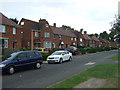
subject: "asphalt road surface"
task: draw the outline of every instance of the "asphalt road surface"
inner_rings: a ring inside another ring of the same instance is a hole
[[[119,52],[116,50],[112,50],[114,51],[108,51],[95,53],[91,54],[81,55],[73,56],[73,60],[69,62],[65,62],[62,64],[43,64],[41,69],[33,69],[21,71],[14,73],[16,74],[10,75],[3,75],[2,78],[2,88],[44,88],[48,86],[64,79],[68,77],[84,70],[87,68],[89,68],[98,64],[102,64],[114,62],[118,62],[116,61],[108,60],[106,59],[117,54]]]

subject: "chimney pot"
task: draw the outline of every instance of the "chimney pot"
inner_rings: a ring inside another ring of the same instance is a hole
[[[84,34],[87,34],[87,31],[84,31]]]
[[[56,23],[53,23],[53,26],[56,27]]]

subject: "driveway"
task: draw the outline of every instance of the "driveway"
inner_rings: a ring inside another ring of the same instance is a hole
[[[109,63],[118,62],[116,61],[108,60],[106,59],[117,54],[119,52],[116,50],[112,50],[114,51],[107,51],[101,52],[90,54],[83,55],[73,56],[73,60],[70,62],[65,62],[62,64],[43,64],[41,69],[37,69],[27,70],[17,72],[13,75],[3,75],[2,80],[3,78],[2,87],[5,88],[44,88],[48,86],[64,79],[79,72],[98,64],[102,64]]]

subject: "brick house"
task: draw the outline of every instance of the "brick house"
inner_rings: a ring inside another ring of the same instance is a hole
[[[106,46],[106,41],[103,39],[102,38],[98,38],[100,42],[100,47],[106,47],[107,45]]]
[[[53,32],[53,48],[66,48],[70,46],[77,46],[77,38],[74,32],[74,29],[70,29],[64,28],[56,27],[56,23],[55,22],[53,26],[51,26],[51,28]]]
[[[88,46],[92,47],[92,39],[87,35],[87,31],[83,31],[85,32],[82,34],[84,45],[85,46],[87,46],[90,47]]]
[[[50,27],[48,22],[44,19],[40,19],[39,22],[32,21],[27,19],[22,18],[19,24],[23,27],[22,32],[23,30],[22,46],[23,47],[27,47],[32,49],[39,48],[37,47],[44,48],[42,47],[47,48],[49,49],[52,48],[52,37],[51,39],[52,35],[52,31]]]
[[[0,25],[0,48],[21,48],[21,28],[23,27],[21,27],[11,20],[1,13],[0,14],[0,22],[1,20]]]
[[[98,38],[94,35],[90,38],[92,38],[92,47],[100,47],[100,42]]]

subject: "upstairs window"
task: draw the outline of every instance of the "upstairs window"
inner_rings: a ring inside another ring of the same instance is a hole
[[[73,40],[73,37],[70,39]]]
[[[5,25],[0,25],[0,31],[1,33],[5,33],[6,32],[6,28]]]
[[[45,31],[44,36],[45,38],[49,38],[50,37],[50,33],[46,32]]]
[[[13,27],[13,35],[17,34],[16,33],[16,28]]]
[[[21,25],[24,25],[24,22],[21,22]]]
[[[80,38],[81,43],[82,42],[82,38]]]
[[[53,34],[53,38],[55,39],[56,38],[56,34]]]
[[[62,35],[59,35],[60,40],[62,37]]]
[[[35,37],[38,37],[38,32],[35,32]]]
[[[49,25],[47,24],[45,24],[45,27],[49,27]]]
[[[78,39],[74,38],[75,41]]]

